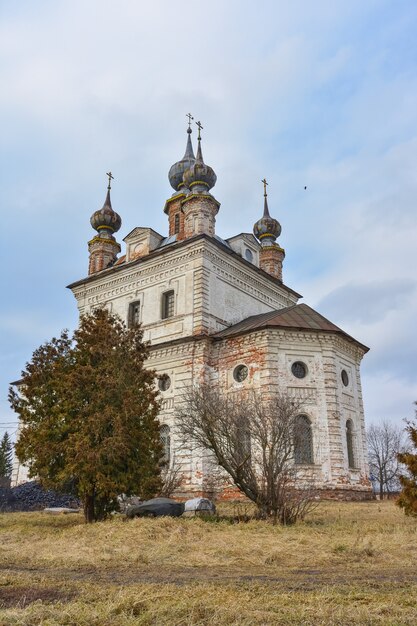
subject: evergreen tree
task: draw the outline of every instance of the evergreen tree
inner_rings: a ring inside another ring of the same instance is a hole
[[[414,448],[414,452],[410,451],[405,452],[398,455],[398,460],[405,465],[408,471],[408,476],[403,475],[399,477],[402,487],[402,491],[397,501],[397,504],[404,509],[406,514],[409,515],[417,516],[417,424],[409,422],[406,429],[409,435]]]
[[[0,477],[10,478],[12,473],[12,468],[13,448],[10,437],[7,431],[6,431],[0,443]]]
[[[155,373],[143,367],[149,352],[139,327],[128,329],[120,319],[102,308],[81,318],[79,329],[70,337],[67,331],[38,348],[22,373],[21,394],[10,389],[10,403],[19,416],[23,427],[15,447],[18,458],[29,467],[30,476],[39,478],[46,487],[71,489],[83,502],[86,522],[103,519],[109,511],[115,508],[117,495],[135,493],[145,497],[153,496],[161,487],[160,472],[161,445],[157,418],[159,403],[154,385]]]

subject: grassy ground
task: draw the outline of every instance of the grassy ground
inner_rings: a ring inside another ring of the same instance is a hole
[[[125,522],[120,517],[87,527],[79,516],[51,516],[41,513],[0,514],[0,626],[50,626],[211,625],[341,625],[360,624],[417,625],[417,520],[407,518],[390,502],[372,503],[322,503],[306,522],[284,528],[257,521],[232,525],[224,521],[215,523],[196,519],[137,519]]]

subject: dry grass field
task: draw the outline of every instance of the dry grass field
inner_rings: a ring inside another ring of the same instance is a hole
[[[284,528],[257,521],[235,524],[226,521],[210,522],[199,519],[139,519],[124,521],[121,517],[86,527],[80,516],[51,516],[41,513],[0,514],[1,571],[0,576],[0,622],[2,626],[66,625],[70,626],[191,625],[343,625],[360,624],[417,625],[417,520],[407,518],[391,502],[371,503],[321,503],[306,522]]]

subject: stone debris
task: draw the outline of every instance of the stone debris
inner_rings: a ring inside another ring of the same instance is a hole
[[[53,515],[78,513],[81,512],[79,508],[57,507],[48,507],[43,510],[44,513],[53,514]]]
[[[59,493],[49,489],[43,489],[37,481],[30,481],[12,488],[0,488],[0,512],[4,512],[33,511],[42,510],[48,507],[60,507],[72,509],[81,507],[78,499],[72,495]]]
[[[215,514],[216,508],[213,502],[207,498],[200,497],[196,497],[185,502],[185,513],[190,513],[195,514],[199,512],[203,512],[207,514]]]

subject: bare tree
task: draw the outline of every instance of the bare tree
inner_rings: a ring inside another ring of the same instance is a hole
[[[238,488],[257,505],[260,517],[271,517],[275,523],[291,524],[303,516],[316,500],[316,493],[311,467],[295,462],[295,449],[304,443],[311,448],[311,439],[305,442],[298,429],[301,406],[287,396],[277,395],[268,400],[259,395],[243,396],[221,394],[205,386],[191,388],[184,396],[182,405],[177,411],[177,428],[184,440],[193,441],[197,448],[211,450],[217,462],[227,473]],[[299,458],[305,459],[306,455],[300,454]],[[310,457],[307,462],[313,463]]]
[[[378,488],[381,501],[385,494],[389,494],[400,489],[399,476],[401,473],[401,465],[398,459],[398,454],[404,451],[405,447],[405,431],[402,427],[385,420],[377,425],[371,425],[367,432],[368,452],[371,475],[371,477]]]
[[[171,462],[167,462],[162,469],[161,474],[162,486],[158,493],[158,497],[170,497],[183,482],[183,473],[180,464],[176,462],[175,455]]]

